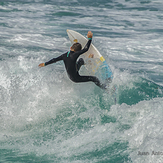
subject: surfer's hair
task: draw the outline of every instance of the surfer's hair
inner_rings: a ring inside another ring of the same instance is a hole
[[[80,43],[74,43],[71,48],[75,50],[73,51],[79,51],[83,48],[82,47]]]

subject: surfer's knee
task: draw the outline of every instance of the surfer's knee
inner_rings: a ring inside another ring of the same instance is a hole
[[[85,64],[83,58],[80,58],[78,62],[80,65],[84,65]]]

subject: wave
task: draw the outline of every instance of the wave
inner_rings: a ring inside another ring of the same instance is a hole
[[[161,97],[163,97],[163,92],[162,94],[163,88],[163,87],[159,85],[154,82],[144,78],[141,78],[137,79],[137,77],[134,81],[130,81],[124,85],[119,86],[118,90],[119,94],[119,104],[125,103],[129,105],[132,105],[144,100],[150,100],[154,98]]]
[[[84,83],[78,84],[72,83],[64,72],[58,72],[51,67],[48,69],[34,69],[24,65],[29,60],[19,56],[20,63],[18,67],[9,72],[2,69],[0,93],[2,98],[0,114],[1,118],[1,128],[0,143],[3,147],[1,151],[2,158],[10,153],[13,153],[5,160],[20,159],[28,159],[32,157],[34,159],[42,159],[50,162],[50,160],[63,162],[66,160],[75,162],[78,160],[88,162],[91,160],[96,162],[101,161],[117,162],[123,160],[130,161],[134,159],[138,159],[141,157],[136,157],[138,152],[144,150],[142,146],[145,145],[150,149],[150,144],[145,142],[149,139],[149,135],[153,128],[156,134],[160,127],[161,117],[162,95],[162,87],[155,83],[146,79],[138,77],[134,77],[129,74],[120,73],[116,74],[112,84],[117,86],[117,94],[118,100],[116,106],[111,95],[106,91],[102,90],[92,83]],[[160,145],[158,149],[155,146],[154,150],[161,150]],[[153,126],[150,123],[155,119]],[[121,155],[119,149],[124,152]],[[57,68],[61,67],[58,63]],[[152,144],[152,137],[150,140]]]

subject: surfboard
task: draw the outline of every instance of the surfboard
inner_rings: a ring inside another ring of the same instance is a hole
[[[110,96],[112,96],[109,98],[113,100],[111,101],[114,101],[114,104],[116,104],[118,99],[117,94],[117,88],[115,84],[110,85],[112,81],[113,77],[113,73],[112,73],[111,69],[107,63],[104,58],[93,44],[91,43],[89,50],[85,53],[80,56],[80,57],[84,59],[85,65],[84,65],[86,68],[89,75],[93,75],[97,76],[99,80],[103,83],[104,83],[110,87],[107,87],[107,90]],[[76,42],[79,42],[82,46],[83,49],[84,47],[88,41],[88,39],[81,34],[73,30],[71,30],[67,29],[67,33],[70,40],[72,44]],[[91,53],[92,55],[93,53],[93,58],[91,57],[89,57]]]
[[[107,81],[111,82],[113,78],[113,74],[109,66],[102,55],[100,53],[95,46],[91,43],[89,50],[85,53],[80,56],[81,57],[84,59],[86,69],[88,70],[89,75],[94,75],[98,77],[101,82],[105,83]],[[73,30],[71,30],[67,29],[67,33],[70,40],[72,44],[76,42],[79,42],[82,46],[83,49],[84,47],[88,41],[88,39],[81,34]],[[89,59],[90,54],[93,54],[93,57],[90,57]]]

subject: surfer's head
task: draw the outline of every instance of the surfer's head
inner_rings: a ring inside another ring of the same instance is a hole
[[[77,52],[75,51],[80,51],[82,48],[81,44],[77,42],[78,43],[74,43],[71,47],[71,50]]]

